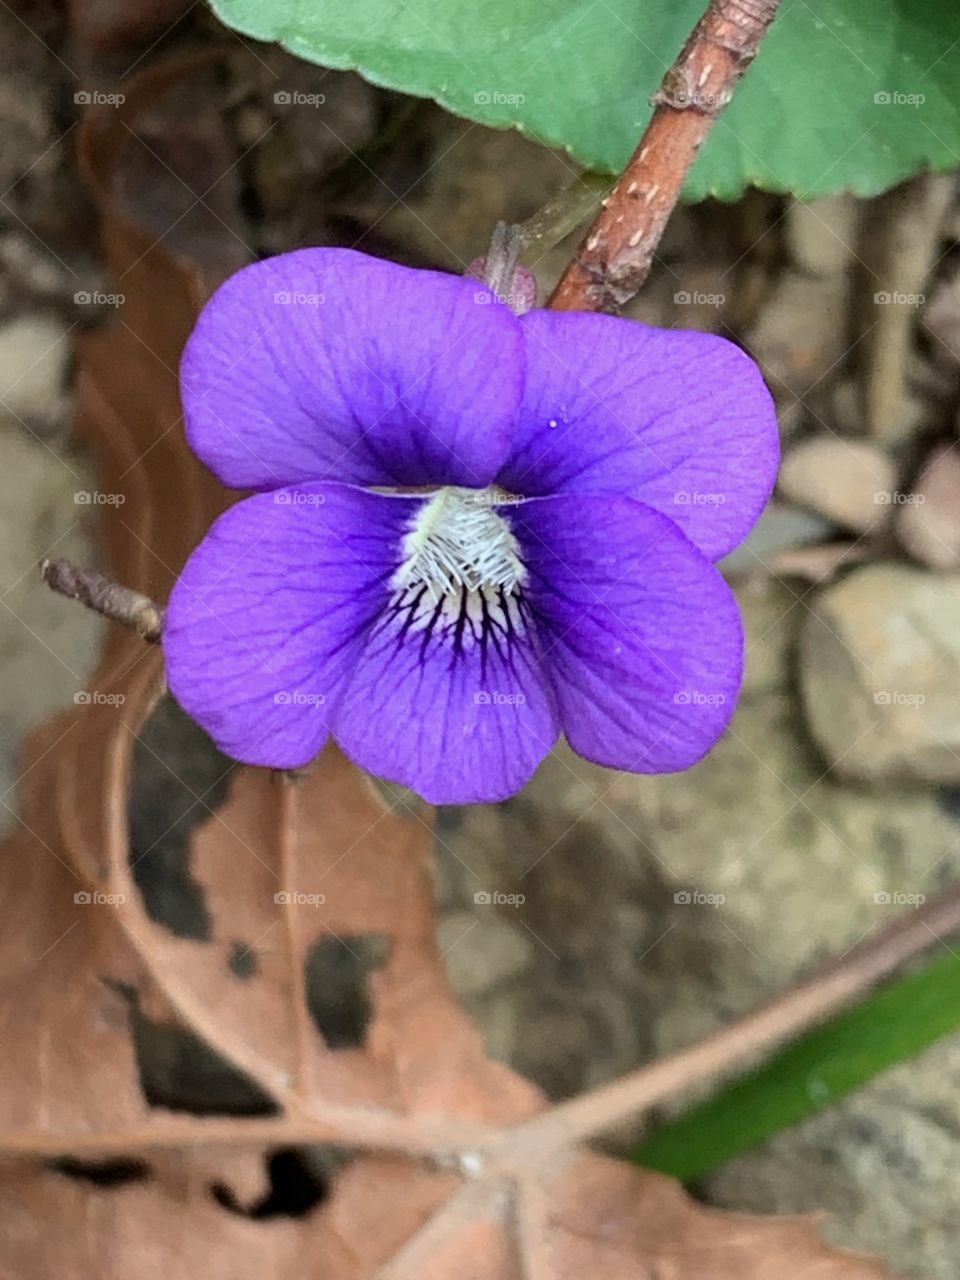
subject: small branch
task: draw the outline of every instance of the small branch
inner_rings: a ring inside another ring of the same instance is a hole
[[[508,305],[515,314],[521,315],[535,307],[537,298],[537,283],[531,270],[518,262],[523,243],[522,227],[500,221],[496,225],[487,253],[469,264],[467,274],[483,281],[501,304]]]
[[[595,1136],[687,1090],[754,1063],[758,1055],[767,1055],[784,1041],[826,1020],[904,964],[960,928],[960,885],[882,930],[877,937],[863,942],[815,974],[811,979],[697,1044],[630,1073],[613,1082],[539,1114],[508,1131],[501,1149],[508,1164],[523,1152],[523,1163],[529,1162],[530,1144],[544,1156]]]
[[[734,88],[754,56],[779,7],[779,0],[713,0],[652,99],[656,109],[634,154],[552,294],[548,306],[563,310],[614,310],[636,293],[650,271],[653,256],[687,175],[716,118],[731,99]]]
[[[612,175],[587,171],[560,191],[525,221],[519,225],[522,244],[520,260],[532,267],[550,250],[594,214],[605,196],[609,194],[616,181]]]
[[[146,640],[155,642],[160,639],[163,623],[163,608],[145,595],[120,585],[96,571],[80,568],[65,558],[43,559],[39,568],[43,579],[53,591],[77,600],[100,615],[134,629]]]
[[[552,1280],[556,1273],[551,1264],[549,1253],[550,1213],[541,1183],[542,1169],[536,1169],[529,1172],[522,1172],[512,1181],[514,1230],[522,1280]]]

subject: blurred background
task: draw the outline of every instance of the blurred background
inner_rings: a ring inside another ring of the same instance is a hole
[[[785,457],[779,492],[749,541],[725,563],[747,621],[746,687],[731,729],[707,760],[684,775],[646,779],[593,768],[558,747],[523,793],[500,806],[440,812],[437,832],[439,939],[451,979],[491,1050],[559,1099],[703,1037],[957,880],[960,864],[960,458],[956,450],[960,343],[960,209],[953,177],[923,174],[869,201],[842,194],[807,204],[753,190],[738,202],[679,207],[660,247],[652,276],[627,313],[652,324],[717,331],[744,345],[759,361],[778,402]],[[411,264],[462,272],[485,248],[496,220],[523,222],[580,175],[571,158],[523,137],[457,119],[436,106],[304,63],[272,46],[243,43],[196,3],[93,0],[64,7],[38,0],[26,10],[0,5],[0,776],[7,830],[12,828],[21,745],[28,730],[81,692],[104,639],[100,621],[41,588],[35,566],[47,554],[97,563],[97,525],[125,515],[99,493],[95,468],[71,431],[75,339],[117,313],[123,290],[106,274],[93,207],[78,170],[75,131],[86,107],[108,112],[131,75],[226,44],[227,65],[199,70],[185,90],[177,125],[146,119],[139,134],[159,173],[174,155],[180,173],[197,152],[198,187],[157,191],[157,236],[188,236],[197,200],[216,210],[225,253],[243,260],[310,244],[345,244]],[[960,1041],[948,1036],[838,1101],[818,1066],[800,1080],[811,1115],[731,1158],[710,1157],[693,1190],[714,1205],[782,1212],[828,1209],[831,1239],[881,1254],[905,1275],[956,1277],[960,1243],[955,1171],[960,1160]],[[154,916],[188,937],[198,907],[181,856],[197,789],[227,766],[170,705],[152,721],[134,789],[134,826],[145,849],[180,815],[137,871]],[[223,1095],[224,1083],[186,1051],[159,1055],[153,1069],[164,1097]],[[201,115],[213,73],[228,146],[219,170],[205,173]],[[546,297],[577,240],[532,244],[526,256]]]

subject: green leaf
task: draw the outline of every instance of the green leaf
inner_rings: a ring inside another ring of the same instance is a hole
[[[436,100],[459,115],[493,126],[514,126],[548,144],[568,148],[584,165],[619,173],[631,153],[650,114],[649,98],[705,7],[705,0],[488,0],[220,0],[210,0],[219,16],[234,29],[264,40],[276,40],[297,55],[328,67],[357,69],[373,82]],[[845,189],[873,195],[923,167],[947,169],[960,163],[960,3],[948,0],[787,0],[756,60],[698,158],[686,195],[736,198],[748,184],[809,198]]]
[[[960,955],[951,953],[867,997],[861,1004],[826,1024],[778,1054],[763,1067],[661,1129],[630,1154],[635,1162],[685,1181],[694,1179],[778,1132],[819,1111],[888,1068],[920,1052],[942,1036],[960,1028]]]

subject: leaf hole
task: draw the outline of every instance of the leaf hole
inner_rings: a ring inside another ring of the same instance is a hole
[[[318,939],[311,948],[304,962],[309,1012],[328,1049],[358,1048],[364,1045],[369,1024],[373,1014],[373,1003],[369,989],[369,974],[385,963],[390,953],[391,940],[384,934],[373,933],[341,937],[329,936]]]
[[[210,1191],[214,1200],[229,1212],[254,1220],[262,1220],[280,1217],[303,1218],[327,1198],[331,1185],[325,1171],[310,1161],[297,1148],[280,1148],[267,1155],[267,1168],[269,1187],[261,1199],[248,1205],[241,1204],[231,1189],[222,1183],[212,1184]]]

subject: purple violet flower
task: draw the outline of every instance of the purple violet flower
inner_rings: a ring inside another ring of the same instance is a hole
[[[773,404],[754,361],[720,336],[653,328],[611,316],[535,310],[518,317],[475,280],[408,268],[343,249],[300,250],[249,266],[227,281],[204,308],[182,359],[182,387],[187,436],[195,452],[228,487],[257,491],[222,514],[190,558],[171,595],[163,643],[171,692],[225,752],[250,764],[290,768],[308,763],[331,735],[358,764],[440,803],[497,801],[520,789],[563,732],[576,752],[602,765],[644,774],[692,766],[715,743],[731,716],[742,676],[742,627],[734,596],[713,563],[743,539],[769,498],[779,454]]]

